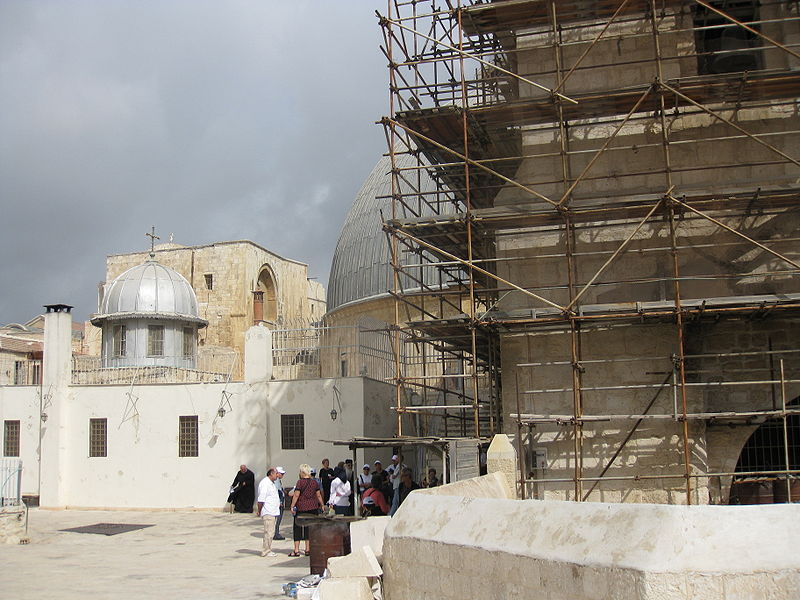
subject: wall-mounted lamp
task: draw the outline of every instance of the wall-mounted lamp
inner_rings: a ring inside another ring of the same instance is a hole
[[[221,418],[223,418],[225,416],[226,412],[225,408],[221,406],[218,408],[217,415]]]
[[[42,422],[46,422],[48,418],[48,414],[46,412],[42,412],[40,416]]]
[[[333,422],[334,421],[337,419],[338,414],[335,408],[333,408],[330,412],[330,416]]]

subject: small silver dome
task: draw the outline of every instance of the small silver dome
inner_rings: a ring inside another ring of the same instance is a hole
[[[378,161],[358,193],[344,223],[333,257],[327,291],[327,310],[331,311],[345,304],[388,293],[392,286],[392,271],[389,244],[382,228],[382,217],[389,220],[392,216],[391,193],[391,160],[387,155]],[[438,188],[425,170],[421,170],[418,190],[425,192],[433,192]],[[412,168],[417,164],[414,158],[407,154],[396,154],[396,164],[398,168]],[[404,289],[416,288],[420,285],[407,277],[400,277]],[[428,283],[435,283],[437,275],[428,268],[422,277]],[[400,178],[401,193],[412,193],[411,187]],[[423,204],[420,208],[421,216],[433,214],[429,207]],[[404,171],[403,178],[416,180],[416,174]],[[414,257],[409,258],[404,256],[404,260],[418,262]]]
[[[198,323],[202,327],[208,323],[199,317],[197,297],[189,282],[181,274],[151,259],[122,273],[107,286],[101,305],[100,314],[93,317],[92,322],[98,326],[103,320],[115,320],[139,317],[170,319]]]

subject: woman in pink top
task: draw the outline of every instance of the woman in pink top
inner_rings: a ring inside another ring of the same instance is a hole
[[[291,511],[294,518],[293,532],[294,544],[294,551],[288,555],[294,557],[300,556],[300,541],[305,541],[305,554],[310,556],[310,545],[307,528],[297,525],[297,516],[303,514],[317,514],[324,504],[319,486],[315,480],[310,476],[311,468],[307,463],[299,466],[299,478],[292,494]]]

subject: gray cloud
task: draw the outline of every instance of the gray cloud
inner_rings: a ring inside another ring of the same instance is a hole
[[[104,277],[104,255],[145,249],[151,224],[164,238],[173,231],[177,243],[198,244],[229,239],[250,239],[282,255],[308,262],[311,274],[325,282],[340,226],[358,188],[385,147],[382,130],[373,123],[387,110],[386,71],[374,9],[383,9],[383,0],[342,2],[210,1],[5,1],[0,9],[0,323],[25,320],[39,313],[43,303],[64,302],[76,305],[76,318],[84,318],[95,309],[96,283]]]

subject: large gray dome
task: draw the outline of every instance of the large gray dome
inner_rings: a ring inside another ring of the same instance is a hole
[[[122,273],[107,286],[100,308],[100,314],[91,319],[93,323],[98,324],[104,320],[116,320],[135,317],[170,319],[199,323],[203,327],[207,322],[198,316],[198,303],[195,293],[190,284],[184,277],[172,269],[151,259]]]
[[[385,220],[392,217],[391,192],[391,158],[385,155],[378,162],[362,186],[343,225],[333,258],[327,290],[327,310],[331,311],[345,304],[385,294],[392,288],[392,273],[389,243],[382,227],[381,212]],[[423,192],[432,192],[438,189],[425,170],[419,170],[420,180],[418,188]],[[408,154],[397,154],[395,161],[399,168],[416,167],[416,160]],[[405,289],[420,287],[412,279],[404,277],[402,283]],[[416,179],[416,171],[405,171],[401,177]],[[401,181],[401,193],[410,193],[410,188]],[[431,209],[424,207],[421,216],[433,214]],[[423,278],[427,281],[432,279],[429,268]]]

